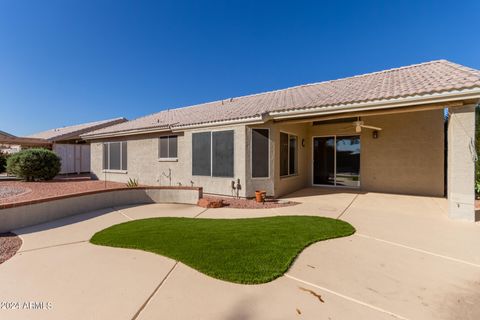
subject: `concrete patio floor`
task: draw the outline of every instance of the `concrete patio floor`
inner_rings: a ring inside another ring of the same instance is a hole
[[[45,302],[44,309],[8,309],[0,306],[0,319],[480,319],[480,224],[448,220],[446,213],[447,204],[445,199],[308,188],[292,194],[286,198],[302,203],[296,206],[272,209],[206,209],[188,205],[158,204],[107,209],[15,231],[22,237],[23,244],[18,254],[0,266],[0,302]],[[303,251],[287,274],[272,282],[261,285],[239,285],[213,279],[171,259],[142,251],[94,246],[87,241],[95,232],[111,225],[134,219],[161,216],[179,216],[203,218],[235,218],[293,214],[338,217],[351,223],[358,231],[352,236],[313,244]]]

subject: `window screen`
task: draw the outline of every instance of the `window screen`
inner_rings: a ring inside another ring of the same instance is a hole
[[[159,138],[159,158],[177,158],[177,149],[178,151],[177,142],[177,136],[164,136]]]
[[[108,142],[103,144],[103,170],[127,170],[127,142]]]
[[[112,170],[119,170],[121,169],[120,162],[121,162],[120,157],[120,145],[119,141],[114,143],[110,143],[109,154],[109,169]]]
[[[211,176],[211,132],[204,132],[200,133],[192,133],[192,174],[200,176]]]
[[[177,158],[178,143],[178,139],[177,136],[170,136],[169,139],[169,157],[172,158]]]
[[[108,169],[108,159],[109,149],[109,145],[108,143],[104,143],[103,146],[103,168],[104,170]]]
[[[159,142],[159,158],[168,158],[168,137],[160,137]]]
[[[288,148],[289,143],[288,134],[284,133],[280,133],[280,174],[281,176],[285,176],[289,174],[289,165],[288,167],[289,160],[288,156],[289,150],[289,146]]]
[[[251,147],[252,155],[251,153],[252,161],[252,177],[256,178],[265,177],[269,177],[269,129],[252,129],[252,149]]]
[[[292,175],[297,173],[297,137],[295,136],[290,136],[289,139],[289,174]]]
[[[127,170],[127,142],[122,142],[121,145],[121,149],[122,157],[121,166],[122,170]]]
[[[212,176],[217,177],[233,177],[234,173],[234,133],[233,129],[228,131],[224,131],[212,132]]]
[[[298,140],[297,136],[287,134],[280,132],[280,175],[282,176],[293,175],[297,173],[297,158]]]

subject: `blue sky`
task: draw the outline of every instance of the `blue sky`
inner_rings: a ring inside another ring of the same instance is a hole
[[[480,69],[479,21],[480,1],[251,1],[102,1],[74,0],[42,1],[0,0],[0,129],[18,135],[24,135],[51,128],[121,116],[131,119],[170,108],[343,77],[442,58]]]

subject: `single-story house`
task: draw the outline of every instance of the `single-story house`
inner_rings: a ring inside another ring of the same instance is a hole
[[[58,155],[62,160],[61,174],[90,172],[90,145],[79,136],[82,134],[87,133],[90,131],[96,130],[127,121],[127,119],[122,117],[118,118],[92,122],[52,129],[30,135],[23,139],[27,140],[28,139],[42,141]]]
[[[475,220],[474,198],[475,130],[475,108],[480,102],[480,71],[443,60],[429,62],[331,81],[327,81],[163,111],[85,134],[82,138],[91,142],[92,174],[101,179],[124,182],[131,178],[139,179],[139,183],[151,185],[187,185],[202,186],[206,193],[252,197],[256,190],[265,190],[268,196],[278,197],[308,186],[351,188],[367,191],[443,197],[448,194],[450,217]]]
[[[51,148],[51,143],[43,139],[32,138],[18,137],[9,133],[0,130],[0,151],[6,153],[10,154],[15,153],[19,151],[23,148],[41,147],[46,148]]]

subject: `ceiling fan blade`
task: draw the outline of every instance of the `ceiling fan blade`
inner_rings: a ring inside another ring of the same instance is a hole
[[[379,131],[383,129],[378,127],[367,125],[362,125],[360,126],[366,128]]]

